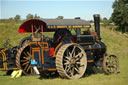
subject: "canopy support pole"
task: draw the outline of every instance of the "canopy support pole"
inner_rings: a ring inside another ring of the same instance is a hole
[[[43,40],[43,25],[41,25],[42,37],[42,42]]]
[[[31,25],[32,29],[32,37],[33,35],[33,30],[34,32],[33,25],[34,24]]]

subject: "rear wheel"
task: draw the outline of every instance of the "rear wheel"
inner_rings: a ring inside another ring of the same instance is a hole
[[[23,38],[20,42],[19,46],[20,48],[27,44],[31,41],[32,41],[32,38],[30,37],[27,37]]]
[[[87,65],[86,53],[85,52],[79,45],[75,44],[66,44],[62,46],[59,50],[56,56],[56,67],[58,72],[61,77],[72,79],[77,79],[81,77],[82,77],[85,72]]]
[[[27,75],[31,75],[34,74],[34,71],[32,67],[31,66],[30,62],[32,57],[31,53],[31,49],[29,45],[27,44],[25,45],[19,49],[19,50],[16,56],[16,64],[18,68],[23,70],[23,73]]]
[[[103,69],[106,74],[115,74],[119,72],[119,62],[118,58],[114,55],[109,55],[104,57],[103,65]]]

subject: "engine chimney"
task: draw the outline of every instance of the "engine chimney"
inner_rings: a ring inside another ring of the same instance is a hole
[[[95,14],[93,15],[94,19],[95,31],[96,32],[98,36],[98,40],[101,40],[100,33],[100,15],[99,14]]]

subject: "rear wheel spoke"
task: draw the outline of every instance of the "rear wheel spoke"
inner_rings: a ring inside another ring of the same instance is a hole
[[[27,69],[27,73],[28,72],[31,66],[29,65]]]
[[[29,56],[25,53],[27,52],[23,52],[26,57]]]
[[[70,57],[66,56],[65,58],[68,60],[70,60]]]
[[[27,64],[29,64],[29,61],[26,62],[21,65],[23,66]]]
[[[67,63],[64,63],[64,65],[69,65],[69,62],[65,62]]]
[[[29,56],[30,58],[31,55],[28,51],[27,53]]]
[[[66,53],[66,55],[69,56],[69,50],[67,48]]]
[[[25,70],[26,70],[29,64],[27,64],[24,69]]]
[[[30,58],[24,57],[22,57],[26,60],[30,60]]]
[[[68,65],[67,72],[71,71],[70,70],[70,67]]]
[[[75,70],[79,75],[79,69],[75,68]]]
[[[83,53],[81,52],[79,53],[74,57],[78,59],[76,60],[80,60],[83,56]]]
[[[26,60],[21,60],[21,62],[27,62],[29,60],[24,59]]]
[[[71,54],[74,54],[75,52],[75,50],[76,46],[74,46],[72,50]],[[74,55],[72,55],[72,56],[73,56]]]

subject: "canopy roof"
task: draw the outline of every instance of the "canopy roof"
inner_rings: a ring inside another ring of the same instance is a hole
[[[37,19],[30,19],[32,20],[28,20],[24,22],[24,23],[20,25],[19,29],[19,33],[24,33],[33,32],[31,31],[35,32],[38,28],[42,28],[37,32],[43,32],[41,31],[45,32],[49,32],[57,30],[55,29],[64,28],[68,28],[66,29],[75,28],[90,28],[91,24],[90,26],[90,23],[84,20],[78,19],[45,19],[41,20]],[[40,27],[43,26],[43,28]],[[33,26],[33,31],[32,29]]]

